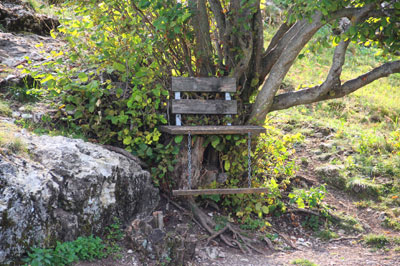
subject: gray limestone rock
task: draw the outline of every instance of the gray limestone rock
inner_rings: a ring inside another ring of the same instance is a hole
[[[26,144],[29,156],[10,155],[6,157],[0,154],[0,264],[7,264],[16,260],[33,245],[46,246],[53,244],[57,240],[66,241],[75,239],[77,236],[101,233],[106,226],[112,223],[113,217],[117,217],[125,223],[137,218],[144,217],[151,213],[158,203],[159,199],[158,190],[152,186],[149,172],[143,170],[138,163],[119,154],[110,151],[100,146],[79,140],[62,137],[38,136],[20,133],[20,137]]]

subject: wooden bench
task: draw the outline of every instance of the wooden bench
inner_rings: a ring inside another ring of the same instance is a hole
[[[249,134],[249,141],[252,134],[265,133],[265,128],[260,126],[248,125],[206,125],[198,125],[194,126],[188,125],[182,125],[182,114],[205,114],[226,115],[228,116],[237,114],[237,101],[231,99],[231,93],[236,93],[236,82],[235,78],[223,77],[225,78],[218,78],[172,77],[172,90],[174,94],[174,98],[171,102],[171,112],[175,115],[176,125],[161,126],[159,131],[174,135],[188,135],[189,140],[192,135],[211,135],[234,134]],[[231,189],[202,189],[174,190],[172,195],[190,195],[213,194],[227,194],[250,193],[264,193],[268,191],[264,188],[241,188]],[[210,93],[225,93],[225,100],[209,100],[187,99],[181,99],[181,92]],[[188,166],[189,186],[191,186],[190,181],[191,170]],[[188,148],[188,157],[190,162],[191,155]],[[188,145],[192,144],[188,142]]]

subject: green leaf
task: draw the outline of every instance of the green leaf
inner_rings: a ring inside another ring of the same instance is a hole
[[[263,213],[266,214],[270,213],[269,212],[269,208],[268,207],[264,205],[265,206],[261,206],[263,207],[261,208]]]
[[[229,171],[230,170],[230,166],[231,166],[230,162],[226,160],[224,163],[224,167],[225,171]]]
[[[130,136],[128,136],[123,139],[123,144],[126,145],[130,145],[132,141],[132,137]]]
[[[298,206],[298,208],[303,209],[305,208],[304,200],[302,198],[298,198],[296,201],[296,202]]]
[[[183,138],[183,135],[179,135],[177,136],[176,136],[174,140],[176,144],[177,143],[178,144],[182,142]]]
[[[216,136],[214,136],[212,142],[211,143],[214,148],[218,147],[217,146],[220,142],[220,138]]]
[[[86,73],[82,72],[78,74],[78,78],[83,82],[87,82],[88,80],[88,75]]]
[[[119,71],[121,72],[125,72],[125,65],[124,65],[120,63],[115,62],[113,65],[113,67],[114,69]]]

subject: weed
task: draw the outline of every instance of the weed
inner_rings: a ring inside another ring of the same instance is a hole
[[[320,207],[325,196],[326,190],[325,186],[323,185],[322,185],[318,187],[313,187],[309,190],[299,189],[295,189],[293,192],[289,193],[290,203],[297,203],[298,208],[316,208]]]
[[[318,237],[323,240],[327,241],[331,239],[337,238],[339,237],[338,234],[329,230],[322,230],[318,232],[317,233],[317,237]]]
[[[6,123],[0,123],[0,152],[3,151],[16,154],[24,153],[26,149],[26,145],[25,144],[20,138],[15,135],[16,130],[14,125]]]
[[[305,227],[307,227],[311,229],[315,232],[317,232],[322,224],[323,223],[318,216],[314,215],[310,215],[309,217],[308,215],[302,223],[302,226]]]
[[[105,252],[105,246],[102,240],[98,237],[88,236],[90,237],[79,237],[75,240],[71,242],[65,242],[63,243],[57,242],[55,249],[49,249],[34,247],[28,253],[28,257],[23,260],[28,264],[25,265],[36,266],[45,266],[60,265],[58,266],[68,265],[74,262],[81,260],[87,260],[92,261],[96,259],[100,259],[106,257],[107,255]]]
[[[394,229],[395,230],[400,231],[400,222],[395,219],[396,218],[391,218],[387,216],[386,215],[385,219],[382,224],[387,227],[390,228]]]
[[[244,223],[240,225],[240,228],[244,230],[250,230],[254,231],[264,227],[267,225],[271,225],[269,223],[264,220],[260,219],[253,219],[249,217],[247,217],[244,221]]]
[[[106,228],[106,232],[107,232],[105,237],[107,246],[106,244],[107,255],[111,255],[115,258],[117,258],[121,256],[120,251],[121,253],[121,248],[118,243],[120,241],[123,239],[124,235],[123,231],[121,229],[121,224],[120,220],[116,217],[114,217],[114,223],[109,226]]]
[[[379,195],[382,188],[381,185],[376,184],[364,178],[358,177],[354,177],[349,179],[348,178],[346,185],[346,189],[349,191],[355,192],[357,196],[362,197],[367,197],[369,196],[376,197]]]
[[[386,236],[382,235],[369,234],[369,235],[364,236],[363,240],[367,245],[378,248],[382,248],[386,245],[390,243],[389,239]]]
[[[313,262],[306,259],[296,259],[292,261],[291,264],[305,266],[316,266],[318,265]]]
[[[0,116],[10,116],[12,113],[12,111],[7,103],[0,100]]]

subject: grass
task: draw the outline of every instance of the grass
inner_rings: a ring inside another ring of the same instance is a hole
[[[313,262],[306,259],[296,259],[292,261],[291,264],[305,266],[319,266]]]
[[[384,235],[369,234],[369,235],[364,236],[363,240],[366,245],[377,248],[382,248],[389,244],[390,242],[389,238]]]
[[[12,111],[7,102],[4,101],[0,99],[0,116],[10,116],[12,113]]]
[[[22,139],[16,136],[17,129],[15,125],[5,122],[0,122],[0,154],[5,153],[21,154],[25,152],[26,150],[26,146]]]
[[[379,211],[385,211],[388,215],[384,223],[385,226],[397,230],[400,225],[399,215],[400,211],[400,168],[400,74],[394,74],[388,77],[380,79],[343,98],[295,107],[270,114],[272,124],[280,128],[287,128],[290,124],[290,134],[300,132],[308,137],[313,136],[321,129],[329,128],[334,136],[328,140],[336,149],[329,151],[332,157],[327,163],[332,164],[344,165],[340,186],[348,193],[355,196],[354,200],[357,207],[369,207]],[[312,46],[308,45],[302,52],[305,56],[301,59],[297,59],[283,82],[287,88],[299,89],[320,84],[324,81],[329,70],[333,54],[333,48],[321,48],[319,52],[315,54],[307,52]],[[342,82],[352,79],[384,63],[386,59],[377,56],[378,49],[364,47],[351,43],[349,47],[341,78]],[[328,178],[326,182],[334,182],[333,178]],[[266,40],[271,36],[267,33]],[[322,35],[318,32],[316,38]],[[321,31],[327,31],[324,27]]]

